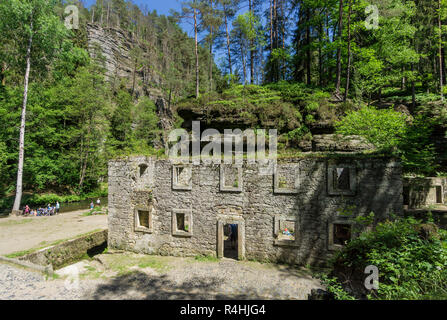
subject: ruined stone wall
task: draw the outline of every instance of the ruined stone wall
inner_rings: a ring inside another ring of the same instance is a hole
[[[443,177],[417,177],[413,178],[403,178],[404,201],[404,205],[410,209],[423,208],[433,205],[444,205],[447,194],[447,178]]]
[[[300,264],[318,264],[325,261],[337,248],[332,238],[334,224],[352,225],[354,216],[375,213],[376,221],[386,218],[389,213],[402,215],[402,184],[400,163],[389,159],[332,159],[314,158],[279,160],[277,166],[277,175],[261,174],[258,166],[245,163],[240,170],[228,167],[230,174],[218,165],[191,165],[191,180],[179,189],[176,185],[175,168],[170,161],[146,157],[134,157],[109,162],[109,247],[139,252],[167,255],[191,256],[199,254],[219,254],[219,243],[222,239],[221,225],[232,222],[238,223],[240,232],[239,245],[239,258],[278,261]],[[335,190],[332,181],[335,170],[349,167],[349,190]],[[138,209],[150,211],[149,225],[145,228],[138,227]],[[283,239],[280,230],[285,223],[295,228],[294,239]],[[175,228],[177,221],[177,212],[184,215],[188,228],[179,232]],[[224,182],[223,178],[229,180],[238,177],[236,182]]]

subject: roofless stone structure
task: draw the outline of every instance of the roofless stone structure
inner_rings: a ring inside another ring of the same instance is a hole
[[[367,216],[374,211],[376,222],[384,219],[392,213],[402,215],[402,170],[399,162],[390,158],[341,157],[318,157],[278,160],[275,174],[264,174],[256,164],[228,165],[205,164],[195,165],[175,164],[168,160],[141,156],[109,161],[109,247],[143,253],[164,255],[191,256],[199,254],[302,264],[319,264],[326,261],[333,252],[344,245],[348,239],[355,236],[355,216]],[[228,238],[229,224],[237,224],[236,244],[233,250]]]

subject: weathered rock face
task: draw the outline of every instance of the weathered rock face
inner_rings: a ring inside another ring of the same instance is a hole
[[[135,71],[135,81],[134,78],[134,64],[131,53],[132,49],[138,46],[138,43],[132,38],[132,34],[117,28],[104,28],[95,24],[87,24],[88,48],[90,56],[98,59],[98,61],[104,64],[106,80],[118,86],[122,81],[128,89],[134,88],[135,97],[147,96],[157,105],[157,113],[160,119],[160,128],[165,132],[169,132],[174,121],[171,108],[167,102],[165,96],[158,87],[161,83],[160,76],[157,75],[156,68],[141,68]],[[155,146],[161,148],[165,147],[166,137],[163,137],[161,145]]]
[[[276,175],[264,171],[258,165],[245,163],[239,169],[215,164],[191,166],[174,165],[168,160],[159,160],[148,157],[134,157],[109,162],[109,247],[145,253],[186,256],[201,254],[225,256],[224,225],[232,223],[238,225],[237,256],[242,259],[278,261],[300,264],[322,264],[336,250],[342,246],[343,230],[352,230],[355,216],[364,215],[374,212],[378,221],[384,219],[391,213],[402,215],[402,183],[400,163],[384,158],[359,159],[349,158],[328,159],[316,158],[292,159],[278,162]],[[352,210],[351,215],[346,215],[346,210]]]
[[[130,35],[119,29],[115,28],[103,28],[95,24],[87,24],[88,46],[89,52],[92,57],[97,57],[96,49],[100,49],[100,52],[104,58],[104,66],[106,70],[106,76],[109,81],[115,77],[126,78],[126,77],[130,78],[132,76],[132,72],[130,56],[130,52],[132,45],[129,39]]]
[[[98,56],[98,49],[104,60],[104,66],[106,70],[106,77],[108,81],[119,84],[121,79],[125,80],[124,82],[127,88],[132,88],[133,84],[134,64],[131,52],[133,48],[137,47],[141,50],[145,50],[133,38],[131,33],[113,27],[105,28],[95,24],[87,24],[88,49],[91,56],[96,58],[100,61],[102,60]],[[140,68],[135,71],[135,86],[136,96],[145,95],[150,97],[154,102],[161,98],[165,98],[162,93],[157,87],[162,83],[159,75],[157,75],[156,68],[151,68]]]
[[[325,134],[323,135],[313,135],[312,140],[312,151],[319,151],[323,152],[327,151],[336,152],[357,152],[365,150],[377,150],[372,144],[366,142],[362,137],[358,136],[344,136],[336,134]]]

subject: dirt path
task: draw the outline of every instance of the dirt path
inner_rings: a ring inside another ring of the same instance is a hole
[[[312,288],[321,288],[319,281],[313,278],[308,270],[289,266],[227,259],[217,260],[198,260],[194,258],[184,258],[141,255],[129,253],[110,253],[96,256],[94,260],[85,260],[57,271],[57,279],[45,280],[43,276],[14,266],[0,263],[0,299],[105,299],[109,300],[126,299],[141,299],[154,300],[179,299],[183,300],[196,299],[306,299]]]
[[[10,217],[0,219],[0,255],[2,255],[10,253],[48,245],[55,241],[74,237],[81,234],[98,229],[107,229],[107,215],[81,216],[89,210],[83,210],[46,217]]]

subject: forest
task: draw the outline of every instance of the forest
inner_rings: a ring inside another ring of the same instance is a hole
[[[0,0],[0,212],[20,211],[25,204],[38,205],[57,202],[65,203],[107,195],[108,160],[136,154],[165,156],[169,146],[167,139],[170,130],[177,128],[191,129],[192,120],[200,121],[202,128],[278,129],[278,153],[280,157],[297,157],[312,153],[316,142],[331,138],[340,144],[343,137],[357,137],[370,147],[352,153],[358,156],[384,155],[401,160],[404,177],[447,177],[447,106],[446,101],[447,0],[184,0],[167,15],[159,15],[148,0],[143,6],[124,0]],[[362,274],[366,265],[378,266],[381,273],[380,289],[368,292],[359,298],[378,299],[447,299],[447,230],[436,226],[430,207],[422,221],[410,216],[374,222],[374,213],[358,217],[357,225],[374,226],[348,242],[331,260],[332,273],[320,277],[333,299],[359,299],[339,277],[348,274]]]
[[[9,0],[0,3],[0,116],[0,193],[3,207],[10,207],[17,192],[33,195],[46,193],[76,197],[97,192],[106,194],[107,160],[116,156],[134,154],[165,154],[166,127],[160,124],[168,120],[170,128],[187,126],[185,119],[200,115],[211,126],[220,118],[220,126],[231,124],[244,128],[277,128],[280,134],[280,154],[299,154],[302,142],[310,139],[322,126],[331,132],[360,135],[375,146],[376,152],[389,153],[401,157],[407,175],[442,175],[445,170],[445,85],[446,81],[445,48],[447,21],[446,3],[442,1],[379,0],[371,2],[360,0],[198,0],[181,2],[181,10],[173,10],[169,16],[159,15],[147,5],[139,6],[125,0],[98,0],[88,7],[81,1],[31,0]],[[128,77],[107,76],[106,56],[89,43],[88,31],[92,25],[108,30],[124,32],[132,45],[127,58],[132,61]],[[79,7],[79,28],[66,28],[66,7],[71,4]],[[168,119],[160,113],[160,106],[149,92],[157,91],[169,109]],[[181,26],[190,25],[190,30],[183,30]]]

